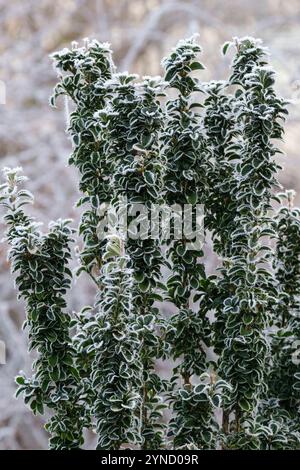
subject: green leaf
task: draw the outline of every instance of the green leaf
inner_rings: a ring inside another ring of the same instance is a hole
[[[50,356],[48,360],[50,365],[53,367],[56,366],[59,360],[58,354],[57,356],[56,354],[51,356]]]
[[[144,281],[139,284],[139,286],[140,290],[144,293],[148,291],[150,288],[150,281],[147,279],[144,280]]]
[[[204,65],[202,63],[198,62],[192,62],[194,63],[190,64],[190,69],[194,71],[195,70],[201,70],[205,69]]]
[[[198,198],[197,193],[191,193],[186,196],[187,200],[188,203],[193,205],[197,203]]]
[[[75,134],[74,136],[73,134],[73,139],[72,139],[75,146],[79,146],[81,141],[81,139],[80,134]]]
[[[24,385],[25,383],[25,378],[22,376],[18,376],[15,378],[15,382],[19,385]]]
[[[223,46],[222,47],[222,54],[225,55],[226,55],[227,52],[229,48],[232,44],[232,42],[225,42]]]
[[[244,321],[245,325],[250,325],[252,322],[253,324],[254,318],[253,314],[249,314],[251,313],[247,314],[244,314],[243,319],[243,323]]]
[[[60,369],[57,367],[55,367],[49,374],[52,380],[55,382],[59,381],[60,375]]]
[[[200,384],[199,384],[195,386],[194,391],[195,394],[200,394],[204,393],[208,389],[208,385]]]
[[[239,406],[243,411],[248,412],[251,410],[251,406],[250,402],[245,399],[240,399],[238,403]]]
[[[293,385],[293,389],[297,391],[300,391],[300,382],[295,382]]]
[[[166,82],[170,82],[172,79],[176,74],[176,68],[174,67],[175,68],[170,68],[167,72],[164,79],[165,79]]]
[[[155,182],[155,177],[153,173],[149,171],[146,170],[144,173],[144,178],[148,184],[153,185]]]
[[[190,399],[190,395],[186,390],[180,389],[179,392],[180,397],[184,400],[188,400]]]

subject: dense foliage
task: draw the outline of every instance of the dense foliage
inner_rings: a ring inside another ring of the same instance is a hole
[[[251,38],[236,39],[224,45],[223,53],[235,49],[228,81],[201,82],[197,75],[204,67],[197,57],[201,51],[195,37],[180,42],[163,62],[165,77],[139,77],[126,73],[116,73],[109,46],[93,41],[52,54],[60,78],[50,102],[54,106],[59,95],[64,95],[71,108],[67,131],[74,147],[69,162],[78,169],[81,197],[77,205],[84,208],[78,234],[83,239],[77,273],[86,272],[97,287],[96,303],[73,316],[68,312],[65,296],[73,275],[68,266],[75,229],[70,229],[70,220],[51,223],[48,233],[43,234],[34,220],[24,212],[23,205],[33,202],[31,194],[19,187],[24,179],[19,170],[5,169],[5,181],[1,188],[1,204],[5,207],[10,260],[20,298],[25,299],[30,350],[36,351],[32,377],[17,376],[18,392],[35,413],[44,413],[45,406],[52,412],[47,426],[52,449],[69,449],[83,447],[83,429],[95,429],[99,449],[120,449],[123,445],[146,449],[174,448],[213,449],[299,449],[300,373],[298,352],[300,340],[299,305],[300,283],[300,211],[293,207],[291,191],[284,194],[289,204],[275,211],[274,204],[279,204],[276,155],[279,151],[273,140],[282,138],[286,104],[275,92],[274,73],[268,66],[266,51],[258,40]],[[180,239],[161,240],[148,234],[147,214],[158,203],[177,208],[204,206],[206,236],[211,235],[213,250],[219,258],[218,271],[212,275],[206,273],[203,248],[191,244],[186,231]],[[114,234],[105,229],[105,210],[109,204],[118,213],[128,209],[129,237],[116,223]],[[158,359],[174,365],[170,378],[162,377],[158,370]],[[164,316],[164,301],[171,303],[174,314]],[[164,412],[169,406],[172,416]]]

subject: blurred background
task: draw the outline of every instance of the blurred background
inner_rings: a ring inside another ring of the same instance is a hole
[[[277,87],[281,94],[292,101],[286,129],[286,137],[282,147],[287,155],[279,159],[285,168],[279,179],[285,187],[300,190],[300,170],[298,152],[300,113],[300,64],[299,55],[300,33],[300,4],[299,0],[196,0],[38,0],[0,0],[0,81],[6,86],[6,104],[0,104],[0,166],[22,166],[29,179],[28,187],[36,196],[34,211],[36,217],[47,224],[51,219],[71,217],[77,222],[79,215],[73,208],[78,195],[75,169],[65,167],[72,146],[65,133],[65,113],[62,102],[58,110],[51,109],[47,102],[57,78],[48,54],[69,45],[71,41],[88,37],[111,43],[115,61],[120,71],[127,70],[144,75],[161,74],[160,62],[163,56],[182,38],[198,32],[203,49],[202,60],[207,67],[202,76],[204,80],[226,78],[230,59],[221,57],[220,45],[234,36],[250,35],[262,38],[271,53],[271,62],[277,72]],[[30,362],[26,350],[26,337],[20,330],[24,317],[23,303],[17,301],[6,258],[6,245],[0,243],[0,340],[6,343],[6,364],[0,365],[0,449],[34,449],[47,448],[47,438],[41,426],[42,418],[33,416],[25,407],[22,401],[13,399],[15,388],[13,378],[20,369],[30,370]],[[79,281],[80,287],[70,294],[69,303],[71,310],[76,310],[86,303],[93,303],[93,287],[84,278]],[[0,224],[1,238],[4,225]]]

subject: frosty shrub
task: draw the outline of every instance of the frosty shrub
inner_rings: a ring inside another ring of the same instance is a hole
[[[50,415],[46,427],[51,449],[84,448],[83,430],[92,428],[98,435],[98,449],[299,449],[300,375],[300,210],[293,206],[293,192],[278,193],[276,154],[281,153],[275,143],[282,138],[287,103],[277,96],[274,86],[274,73],[268,65],[268,55],[260,41],[252,38],[235,39],[223,46],[223,54],[233,52],[230,75],[227,81],[201,82],[200,46],[193,37],[180,43],[163,61],[164,77],[140,77],[127,73],[117,73],[109,46],[92,40],[55,53],[52,57],[60,78],[50,102],[53,107],[61,94],[69,101],[68,133],[73,147],[69,162],[77,168],[81,195],[77,205],[83,210],[80,225],[76,231],[68,219],[50,223],[48,233],[42,232],[38,223],[26,214],[26,204],[33,204],[33,196],[23,188],[24,177],[20,168],[5,169],[0,201],[5,210],[6,239],[10,246],[9,257],[19,297],[25,300],[29,350],[35,350],[32,378],[22,373],[16,378],[17,392],[33,412]],[[208,276],[202,245],[192,243],[187,230],[175,237],[175,226],[182,225],[188,207],[192,221],[190,233],[199,230],[193,216],[199,204],[205,208],[204,230],[219,261],[218,271]],[[86,272],[97,289],[95,303],[74,314],[70,313],[65,299],[66,291],[73,287],[72,278]],[[168,209],[172,216],[158,231],[171,224],[171,237],[150,236],[163,217],[160,212],[149,224],[148,215],[156,207]],[[78,268],[74,274],[68,266],[74,240],[82,240]],[[157,361],[164,361],[170,372],[161,374]],[[173,315],[165,315],[165,301],[172,305]],[[108,225],[108,208],[113,215]]]

